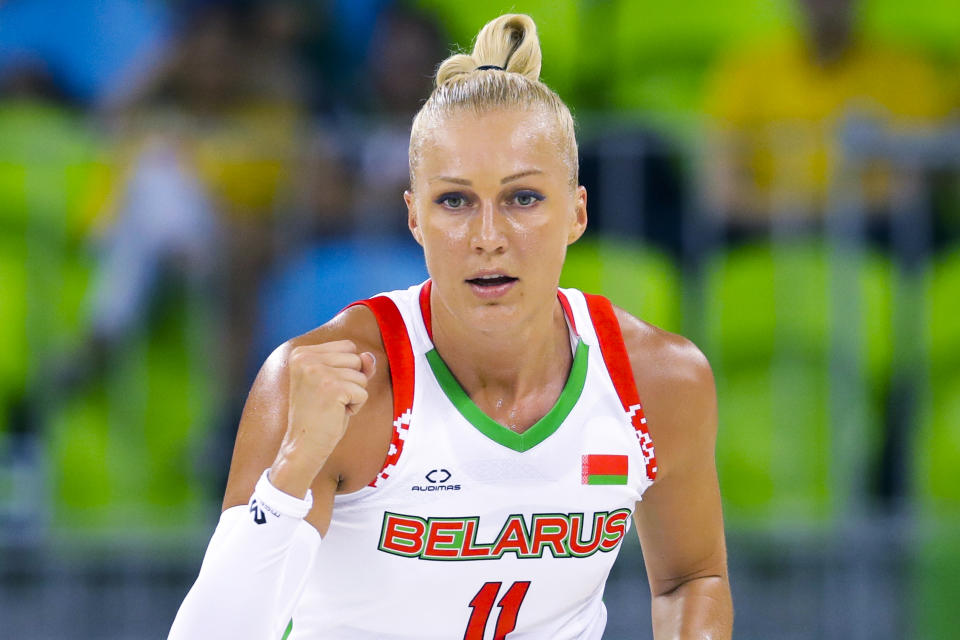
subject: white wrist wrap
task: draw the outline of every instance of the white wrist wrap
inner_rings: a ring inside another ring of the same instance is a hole
[[[168,636],[169,640],[193,640],[197,638],[229,638],[233,640],[260,640],[281,637],[312,569],[320,539],[317,530],[303,519],[313,505],[310,491],[303,500],[285,493],[271,484],[265,471],[257,483],[247,506],[239,505],[224,511],[208,547],[197,580],[183,602]]]
[[[287,516],[298,519],[304,518],[312,507],[313,501],[312,492],[308,490],[305,498],[301,500],[274,487],[268,478],[269,470],[267,468],[260,477],[249,502],[250,511],[254,514],[254,521],[262,525],[269,516],[276,518]]]

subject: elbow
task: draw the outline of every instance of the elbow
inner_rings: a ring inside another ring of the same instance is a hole
[[[675,638],[706,640],[724,640],[732,637],[733,617],[733,605],[729,582],[726,575],[716,574],[699,576],[683,581],[669,589],[654,595],[652,601],[652,613],[655,640],[671,640]]]

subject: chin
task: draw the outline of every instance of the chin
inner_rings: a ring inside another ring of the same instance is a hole
[[[475,320],[474,326],[479,330],[485,332],[495,331],[499,332],[514,326],[522,320],[517,306],[506,301],[479,301],[470,310],[468,315]]]

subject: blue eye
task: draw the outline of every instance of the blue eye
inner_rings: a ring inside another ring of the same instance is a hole
[[[449,194],[444,194],[437,198],[435,202],[449,209],[461,209],[468,205],[468,199],[463,194],[457,193],[447,193]]]
[[[517,191],[513,196],[513,199],[516,204],[522,207],[530,207],[543,200],[545,197],[536,192],[529,190]]]

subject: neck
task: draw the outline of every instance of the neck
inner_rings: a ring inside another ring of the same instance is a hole
[[[568,329],[561,306],[555,297],[551,304],[541,305],[533,316],[525,320],[521,326],[507,329],[479,330],[459,321],[438,299],[435,290],[431,292],[433,340],[439,354],[470,398],[496,420],[503,423],[518,422],[506,426],[530,426],[550,408],[563,389],[572,361]],[[515,410],[521,405],[533,412],[525,419]],[[516,416],[518,420],[510,420],[502,415]],[[547,408],[541,412],[534,409],[538,406]]]

